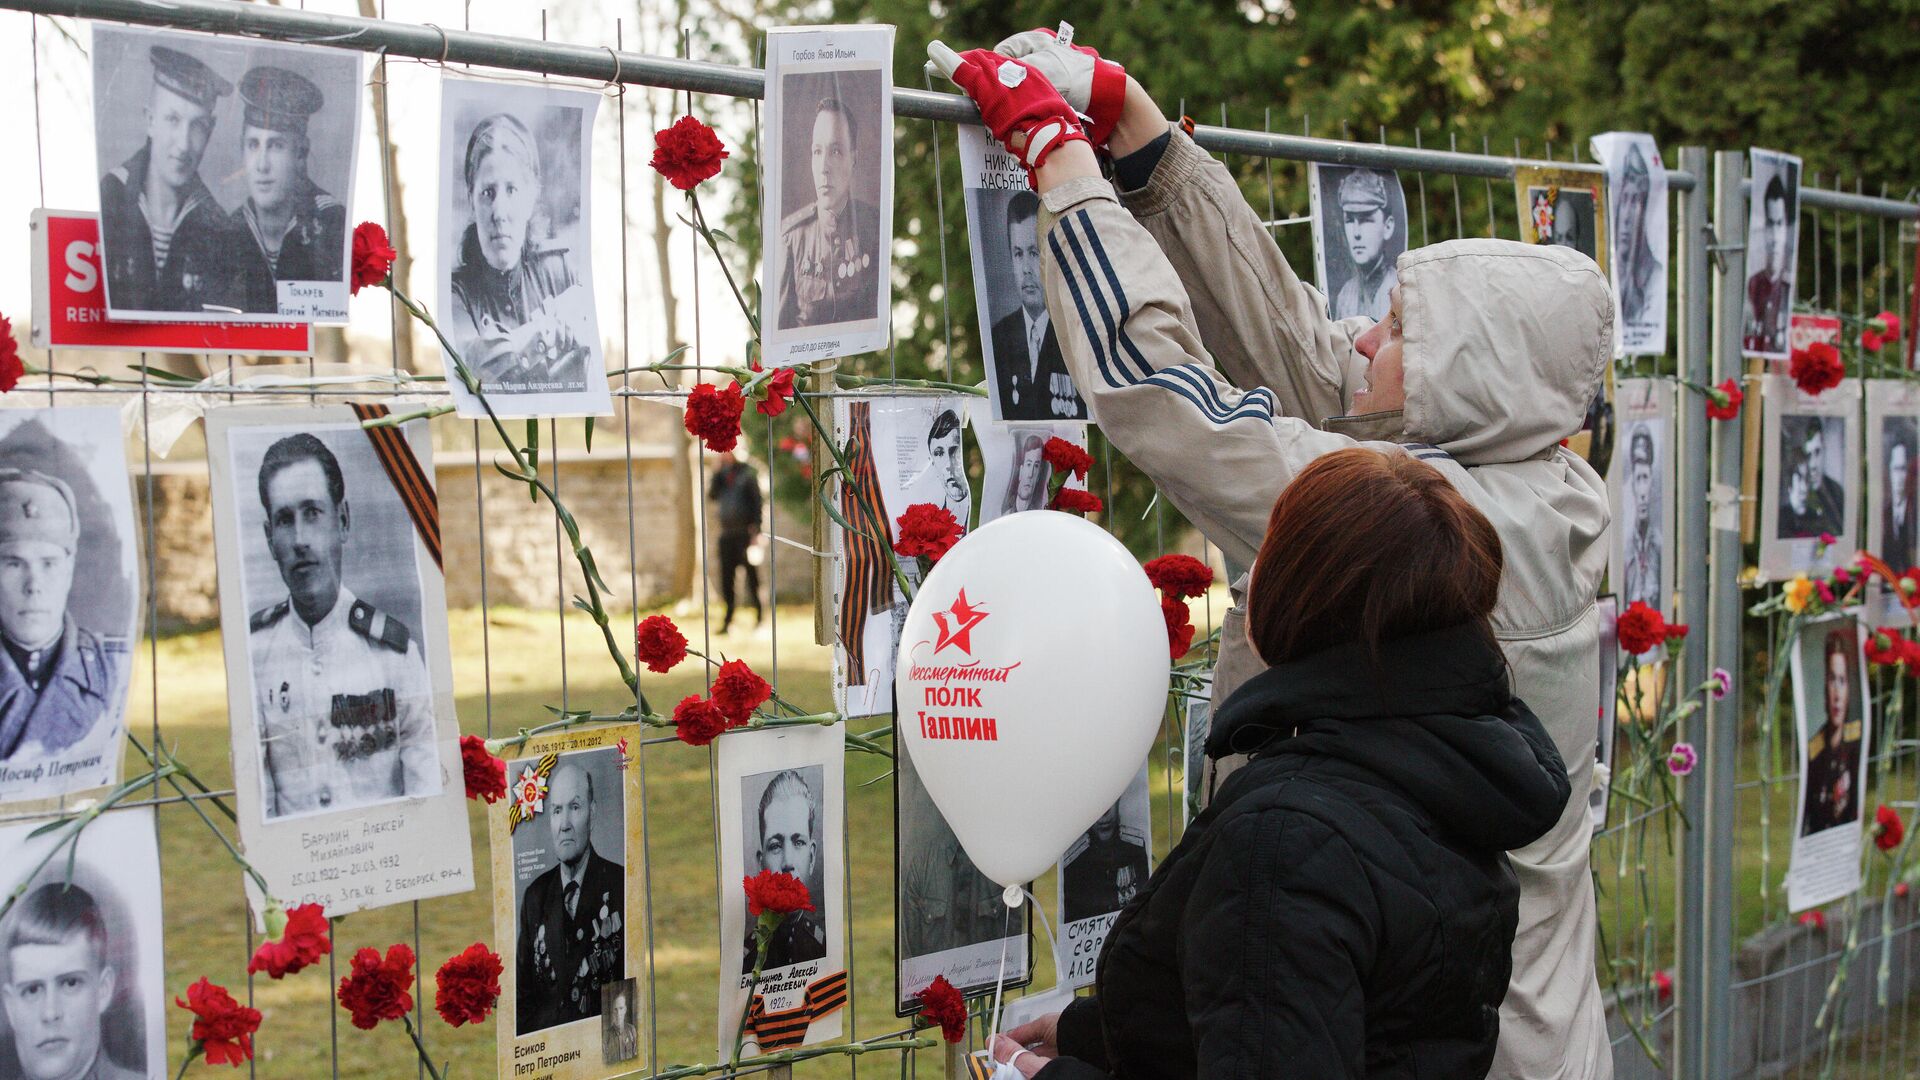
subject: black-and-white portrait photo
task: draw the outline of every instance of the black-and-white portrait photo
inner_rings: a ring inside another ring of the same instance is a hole
[[[629,977],[625,979],[603,983],[601,989],[602,1064],[612,1065],[633,1061],[639,1056],[638,1030],[635,1003],[637,992],[637,978]]]
[[[1066,368],[1048,309],[1040,273],[1039,198],[1027,185],[1025,168],[980,127],[962,126],[958,136],[976,301],[993,418],[1010,421],[1085,420],[1087,408]]]
[[[1667,270],[1669,247],[1668,187],[1665,169],[1657,146],[1650,134],[1631,132],[1610,132],[1591,138],[1593,153],[1606,169],[1609,209],[1612,280],[1617,301],[1616,336],[1618,355],[1660,355],[1666,350]]]
[[[806,884],[810,896],[824,896],[823,828],[824,823],[823,767],[814,765],[748,775],[741,780],[741,806],[750,812],[743,815],[745,860],[738,876],[749,877],[764,871],[789,874]],[[793,912],[784,920],[768,946],[762,971],[774,973],[792,964],[819,959],[827,953],[826,931],[821,910]],[[740,972],[753,972],[757,953],[753,939],[754,916],[748,915]]]
[[[1800,539],[1828,534],[1839,537],[1847,532],[1845,486],[1849,463],[1845,421],[1841,416],[1789,415],[1780,416],[1778,454],[1780,465],[1776,478],[1779,509],[1774,534],[1780,539]]]
[[[1392,290],[1397,283],[1397,259],[1408,247],[1408,208],[1397,173],[1388,170],[1312,163],[1310,181],[1314,210],[1313,225],[1320,281],[1333,319],[1358,318],[1382,320],[1390,313]]]
[[[365,432],[354,425],[312,425],[303,429],[256,426],[233,430],[229,443],[236,489],[233,494],[243,551],[249,664],[262,787],[262,818],[267,821],[434,795],[442,790],[431,682],[422,635],[422,586],[413,523]]]
[[[1880,423],[1880,497],[1878,501],[1879,531],[1875,554],[1898,572],[1920,564],[1920,529],[1916,529],[1916,450],[1920,448],[1920,437],[1916,431],[1916,418],[1910,415],[1882,417]]]
[[[612,747],[561,753],[545,778],[545,794],[538,812],[514,829],[511,838],[515,899],[515,1035],[522,1035],[602,1015],[603,987],[626,980],[626,793],[619,750]],[[508,760],[510,789],[529,770],[539,771],[539,758]]]
[[[888,339],[887,313],[891,292],[893,149],[891,74],[894,30],[890,25],[776,28],[767,32],[763,228],[765,238],[760,321],[764,331],[764,356],[773,365],[833,358],[881,349]]]
[[[983,504],[982,522],[1012,513],[1046,508],[1053,468],[1044,460],[1044,448],[1050,436],[1046,431],[1027,428],[1010,431],[1009,446],[1002,451],[1008,460],[998,469],[1000,484],[987,484],[987,497],[991,505],[991,518],[988,505]],[[983,455],[987,452],[983,441]]]
[[[1147,772],[1144,767],[1124,794],[1070,847],[1061,860],[1061,916],[1064,924],[1118,912],[1139,893],[1150,871],[1151,838]]]
[[[887,166],[878,155],[878,132],[890,119],[879,112],[881,73],[877,71],[828,71],[787,73],[780,84],[788,122],[781,134],[783,181],[780,190],[778,329],[813,327],[874,318],[888,264],[880,228],[880,173]]]
[[[1789,324],[1792,313],[1796,275],[1801,163],[1799,157],[1756,149],[1751,152],[1751,187],[1747,230],[1743,352],[1771,359],[1787,359],[1790,353]]]
[[[1627,516],[1616,519],[1624,523],[1621,595],[1629,605],[1638,600],[1661,612],[1667,607],[1662,588],[1662,562],[1665,540],[1662,501],[1665,477],[1664,428],[1657,420],[1642,420],[1629,425],[1624,436],[1625,483]]]
[[[93,35],[94,106],[97,159],[100,166],[101,241],[108,306],[112,317],[156,321],[200,319],[213,312],[228,320],[346,322],[350,272],[350,204],[359,133],[362,59],[357,52],[96,24]]]
[[[0,411],[0,647],[0,801],[45,798],[112,783],[118,777],[133,640],[139,616],[135,530],[118,408],[23,408]]]
[[[0,884],[17,899],[0,923],[0,1076],[25,1080],[134,1080],[166,1074],[166,1024],[157,836],[152,809],[111,811],[90,824],[75,843],[70,877],[66,857],[52,858],[32,881],[24,879],[51,851],[59,835],[30,836],[40,821],[0,828]]]
[[[442,98],[439,310],[443,329],[497,414],[509,416],[602,415],[611,411],[592,283],[590,182],[592,130],[600,96],[579,91],[466,79],[445,79]],[[448,379],[462,416],[484,417],[484,411],[457,379]]]
[[[1009,984],[1028,978],[1029,904],[1013,910],[1002,901],[1002,889],[978,871],[920,781],[909,754],[896,758],[896,867],[900,965],[899,1006],[903,1013],[914,1005],[911,996],[941,974],[964,994],[992,986],[999,971],[1004,941]]]

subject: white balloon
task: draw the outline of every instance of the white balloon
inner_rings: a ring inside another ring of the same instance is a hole
[[[1151,748],[1165,711],[1171,673],[1167,636],[1156,593],[1133,555],[1110,534],[1080,517],[1051,511],[1030,511],[1004,516],[972,532],[944,556],[921,585],[903,627],[896,671],[897,733],[927,791],[982,874],[1006,887],[1030,882],[1055,864],[1068,846],[1120,798]]]

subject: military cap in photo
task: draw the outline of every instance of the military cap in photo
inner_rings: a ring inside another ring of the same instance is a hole
[[[1387,208],[1390,204],[1385,182],[1381,174],[1371,169],[1356,169],[1341,180],[1338,190],[1338,203],[1342,209]]]
[[[79,528],[72,491],[64,481],[38,471],[14,468],[0,469],[0,544],[34,541],[56,544],[72,555],[77,545]]]
[[[324,105],[324,95],[314,83],[298,73],[272,66],[258,66],[247,70],[240,80],[239,93],[245,106],[244,122],[247,126],[305,136],[310,116]]]
[[[218,99],[232,92],[233,86],[200,60],[172,48],[155,45],[149,49],[155,83],[212,111]]]

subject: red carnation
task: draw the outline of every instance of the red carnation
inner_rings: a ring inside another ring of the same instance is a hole
[[[1896,811],[1885,805],[1881,805],[1876,808],[1875,822],[1871,829],[1876,848],[1884,852],[1891,851],[1901,845],[1904,835],[1904,824]]]
[[[363,287],[381,284],[387,280],[397,253],[390,244],[388,236],[379,224],[369,221],[356,225],[352,240],[351,293],[356,294]]]
[[[937,975],[928,986],[914,995],[915,1000],[921,1004],[921,1017],[941,1028],[943,1039],[949,1043],[959,1043],[965,1036],[965,1028],[969,1010],[962,995],[943,975]]]
[[[1882,325],[1882,335],[1884,339],[1890,341],[1899,339],[1902,335],[1902,321],[1900,316],[1891,311],[1882,311],[1874,319]]]
[[[689,394],[684,424],[690,434],[702,440],[708,450],[715,453],[727,453],[734,449],[740,434],[744,400],[740,385],[736,380],[723,388],[704,383],[697,386]]]
[[[1057,473],[1071,472],[1074,478],[1085,479],[1093,463],[1091,455],[1085,450],[1070,441],[1057,437],[1050,437],[1043,447],[1043,458]]]
[[[1824,930],[1826,926],[1824,912],[1818,909],[1814,909],[1802,913],[1798,918],[1799,924],[1815,930]]]
[[[446,961],[436,972],[435,1008],[449,1025],[457,1027],[465,1023],[479,1024],[494,1008],[501,993],[500,980],[503,970],[502,959],[483,943],[476,942]]]
[[[1725,421],[1738,418],[1743,400],[1743,393],[1736,378],[1728,378],[1716,387],[1709,389],[1706,410],[1709,419]]]
[[[1664,641],[1673,642],[1684,639],[1690,630],[1688,624],[1670,623],[1665,626]]]
[[[247,968],[249,974],[266,973],[275,980],[298,972],[331,952],[330,926],[322,905],[315,903],[304,903],[287,910],[285,928],[279,940],[263,942],[256,950]],[[499,781],[504,793],[504,770]]]
[[[506,766],[503,760],[495,756],[488,750],[484,738],[464,733],[459,740],[467,797],[491,804],[506,795]]]
[[[1875,353],[1879,352],[1886,342],[1882,334],[1870,328],[1862,330],[1859,336],[1860,347],[1865,351]]]
[[[670,618],[660,615],[646,617],[636,628],[637,660],[655,673],[666,673],[687,657],[687,640]]]
[[[25,373],[24,366],[10,322],[5,316],[0,315],[0,393],[12,391],[17,385],[19,380]]]
[[[649,164],[679,190],[689,191],[721,171],[722,161],[730,155],[712,128],[689,115],[655,133],[656,147]]]
[[[1642,601],[1634,601],[1625,612],[1620,615],[1616,624],[1619,647],[1630,655],[1641,655],[1658,646],[1666,639],[1666,624],[1661,614]]]
[[[756,410],[765,416],[776,417],[785,413],[795,393],[795,369],[786,367],[778,370],[761,382],[758,388]],[[759,364],[755,363],[752,370],[762,370]]]
[[[730,727],[727,717],[713,703],[702,698],[698,695],[690,695],[681,701],[675,708],[672,715],[677,737],[686,744],[693,746],[705,746]]]
[[[1671,974],[1663,969],[1655,972],[1653,978],[1653,985],[1659,1002],[1664,1003],[1672,999],[1673,989],[1673,980]]]
[[[1900,662],[1907,675],[1920,677],[1920,642],[1908,639],[1900,643],[1901,654]]]
[[[1161,556],[1147,562],[1144,568],[1151,584],[1168,596],[1180,598],[1196,597],[1205,593],[1212,583],[1213,577],[1211,569],[1203,562],[1189,555],[1174,554]]]
[[[731,660],[721,666],[713,681],[710,693],[712,705],[720,711],[730,727],[747,723],[754,710],[772,698],[772,689],[769,683],[758,675],[743,661]]]
[[[1049,508],[1058,511],[1082,514],[1100,512],[1103,508],[1103,501],[1086,490],[1063,487],[1053,495]]]
[[[227,989],[203,977],[188,988],[186,1001],[175,997],[175,1004],[192,1012],[195,1018],[191,1026],[190,1037],[200,1048],[209,1064],[229,1064],[237,1067],[252,1059],[251,1037],[258,1029],[263,1016],[259,1010],[238,1004]]]
[[[897,538],[892,547],[897,554],[908,557],[925,557],[931,562],[938,562],[961,538],[963,528],[950,510],[930,503],[919,503],[910,506],[896,521]]]
[[[402,1018],[414,1005],[409,991],[413,983],[414,954],[406,944],[397,943],[389,946],[384,957],[374,948],[361,948],[351,960],[351,974],[342,978],[337,989],[337,1000],[350,1012],[352,1025],[363,1030],[372,1030],[380,1021]]]
[[[766,912],[783,915],[794,912],[815,910],[807,887],[800,879],[789,873],[763,870],[757,874],[742,879],[750,915],[757,917]]]
[[[1170,657],[1174,660],[1182,659],[1190,649],[1196,628],[1190,623],[1190,612],[1184,601],[1164,595],[1161,602],[1163,617],[1168,632]]]
[[[1839,384],[1845,374],[1838,349],[1828,342],[1813,342],[1805,350],[1794,350],[1790,355],[1789,374],[1803,393],[1815,396]]]
[[[1865,646],[1865,657],[1870,664],[1891,666],[1902,662],[1906,655],[1906,641],[1898,629],[1887,627],[1880,627],[1867,640]]]

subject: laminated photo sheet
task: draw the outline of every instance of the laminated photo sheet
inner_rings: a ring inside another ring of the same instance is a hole
[[[539,736],[506,751],[508,797],[483,808],[488,822],[495,946],[503,960],[502,992],[495,1019],[499,1076],[560,1080],[594,1080],[644,1071],[645,994],[640,991],[648,960],[641,769],[636,764],[643,728],[631,723],[587,727]]]
[[[963,430],[968,414],[967,396],[874,394],[835,398],[835,430],[840,434],[852,471],[836,477],[834,506],[857,533],[831,523],[836,570],[834,680],[836,707],[849,718],[891,712],[895,656],[908,605],[888,565],[896,562],[910,582],[917,580],[917,560],[897,557],[891,549],[895,522],[910,506],[926,503],[946,508],[965,531],[971,518],[973,498],[964,467]]]
[[[1789,912],[1797,912],[1847,896],[1860,888],[1866,770],[1870,757],[1871,719],[1868,706],[1871,696],[1864,653],[1867,630],[1860,621],[1858,608],[1803,622],[1789,653],[1794,690],[1795,741],[1800,769],[1791,858],[1786,879]]]
[[[1046,302],[1040,267],[1039,198],[1028,185],[1025,168],[981,127],[962,124],[957,131],[977,311],[992,419],[1006,421],[1086,421],[1087,407],[1066,367]]]
[[[1610,132],[1591,137],[1590,146],[1595,159],[1606,168],[1611,279],[1616,302],[1615,356],[1665,355],[1667,340],[1667,297],[1670,229],[1667,174],[1653,136],[1637,132]]]
[[[1920,447],[1920,384],[1900,379],[1876,379],[1863,381],[1866,403],[1865,453],[1867,469],[1866,551],[1880,558],[1896,575],[1920,564],[1920,502],[1915,499]],[[1872,577],[1868,588],[1869,620],[1875,625],[1905,626],[1908,618],[1906,607],[1879,577]]]
[[[849,994],[845,935],[844,724],[781,727],[729,734],[717,741],[716,778],[719,793],[721,959],[718,1000],[718,1054],[729,1057],[745,1013],[747,1053],[769,1053],[838,1038]],[[806,885],[814,910],[789,914],[772,937],[757,984],[751,978],[757,958],[753,933],[756,918],[749,913],[741,880],[766,871],[791,874]],[[753,1005],[748,1004],[748,984],[753,984]]]
[[[1860,380],[1850,378],[1816,396],[1803,393],[1787,375],[1768,375],[1762,381],[1764,408],[1762,425],[1760,581],[1780,581],[1800,573],[1823,574],[1850,562],[1860,547],[1858,525],[1861,480],[1859,430]]]
[[[1116,803],[1067,849],[1060,862],[1056,910],[1059,939],[1057,944],[1058,984],[1073,989],[1094,984],[1099,954],[1119,912],[1139,894],[1151,872],[1153,851],[1148,766],[1144,760],[1139,772]]]
[[[22,407],[0,408],[0,635],[12,656],[39,660],[38,676],[30,682],[15,659],[0,658],[0,802],[38,802],[115,784],[120,780],[130,676],[143,610],[138,567],[142,541],[135,522],[122,419],[118,407],[44,406],[44,398],[20,396]],[[19,571],[32,564],[44,569],[31,577]]]
[[[980,526],[1009,513],[1047,508],[1054,478],[1052,468],[1044,459],[1044,447],[1049,439],[1059,437],[1085,451],[1089,442],[1086,423],[1026,423],[989,420],[974,412],[972,424],[984,468],[978,514]],[[1069,476],[1064,485],[1085,491],[1088,479]]]
[[[764,238],[760,323],[764,361],[772,367],[874,352],[888,343],[894,170],[892,91],[894,28],[890,25],[775,27],[766,33],[762,231]]]
[[[1673,615],[1674,578],[1675,472],[1674,382],[1669,379],[1625,379],[1615,384],[1615,440],[1607,480],[1614,511],[1609,575],[1623,610],[1638,600],[1669,618]]]
[[[398,427],[364,428],[355,406],[295,406],[214,408],[205,416],[237,814],[242,848],[282,903],[319,902],[332,916],[472,889],[472,855],[455,709],[436,503],[433,499],[430,432],[424,420]],[[247,878],[257,917],[263,901]]]

